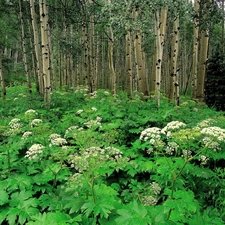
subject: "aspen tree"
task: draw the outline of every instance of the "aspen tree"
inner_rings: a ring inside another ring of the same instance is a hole
[[[200,32],[200,41],[199,60],[199,67],[197,73],[197,83],[196,98],[201,102],[205,101],[204,100],[204,92],[205,80],[207,61],[208,54],[209,40],[209,30],[207,22],[204,27],[201,27]],[[210,7],[211,1],[207,2],[203,2],[202,10],[202,15],[203,15],[201,19],[204,21],[206,21],[208,16],[209,11],[208,11]]]
[[[4,77],[2,67],[2,61],[3,55],[3,51],[0,47],[0,77],[1,87],[2,91],[1,89],[2,95],[3,99],[4,98],[6,94],[6,90]]]
[[[127,28],[126,41],[126,70],[129,81],[128,84],[129,82],[129,94],[132,99],[133,97],[133,72],[132,65],[133,67],[132,58],[132,47],[131,32],[130,27],[128,30]]]
[[[108,57],[109,63],[110,79],[110,83],[112,94],[115,95],[116,93],[116,75],[114,67],[113,51],[114,47],[114,37],[112,27],[113,26],[109,25],[108,32]],[[110,7],[111,3],[111,0],[107,0]],[[110,13],[111,14],[111,10]],[[111,15],[109,16],[111,17]]]
[[[23,55],[23,59],[25,71],[25,73],[27,81],[28,92],[30,93],[32,92],[31,87],[31,81],[29,72],[28,67],[28,59],[27,52],[26,48],[27,46],[25,38],[25,30],[22,9],[22,4],[21,0],[19,0],[20,17],[21,24],[22,38],[22,45]]]
[[[155,79],[155,84],[156,96],[156,100],[159,107],[160,105],[160,98],[161,84],[162,68],[163,52],[165,35],[166,27],[167,15],[168,9],[166,8],[164,8],[159,11],[158,9],[155,13],[156,25],[156,67],[155,74],[156,72]]]
[[[90,82],[91,88],[91,92],[96,91],[97,89],[97,82],[96,65],[96,59],[95,42],[95,38],[94,40],[95,34],[95,26],[94,15],[90,15],[90,27],[89,31],[90,49],[90,78],[91,84]],[[93,0],[89,0],[90,6],[94,7],[93,6]]]
[[[48,105],[50,102],[51,87],[50,72],[50,62],[48,36],[48,31],[49,27],[48,22],[48,14],[47,9],[46,0],[40,0],[39,3],[40,16],[41,30],[41,37],[42,57],[43,74],[44,84],[44,100]]]
[[[180,34],[179,20],[179,16],[175,17],[173,24],[173,36],[171,54],[171,59],[170,63],[171,67],[170,76],[170,83],[169,100],[170,102],[174,100],[175,100],[175,105],[179,105],[179,76],[178,78],[179,72],[178,63],[179,45],[179,41],[180,37],[179,32]]]
[[[194,29],[193,46],[193,50],[192,67],[192,98],[196,98],[197,84],[197,78],[198,64],[198,60],[199,42],[199,0],[194,0],[194,14],[195,12],[194,21]]]
[[[136,61],[136,66],[138,85],[138,91],[141,92],[143,99],[143,96],[147,96],[148,95],[147,84],[145,75],[145,71],[143,55],[143,50],[141,44],[142,46],[142,36],[141,31],[139,28],[136,32],[134,42],[134,49]],[[137,7],[134,13],[135,14],[134,19],[136,20],[138,16],[138,10]]]

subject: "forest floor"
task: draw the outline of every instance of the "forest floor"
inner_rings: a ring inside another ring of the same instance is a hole
[[[186,97],[181,97],[181,106],[168,105],[168,99],[162,96],[160,109],[154,100],[141,101],[139,97],[131,100],[122,92],[113,97],[108,90],[99,90],[88,95],[83,87],[52,92],[50,105],[46,106],[39,95],[35,93],[28,95],[24,86],[8,87],[5,99],[0,98],[0,166],[0,224],[12,225],[17,224],[37,225],[50,224],[59,225],[72,224],[147,225],[179,224],[200,225],[225,224],[225,127],[225,121],[224,112],[218,112]]]

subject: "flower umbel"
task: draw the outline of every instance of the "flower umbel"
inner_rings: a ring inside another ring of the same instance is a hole
[[[43,152],[43,149],[46,148],[42,145],[40,144],[33,144],[26,153],[25,158],[28,158],[30,160],[34,159]]]

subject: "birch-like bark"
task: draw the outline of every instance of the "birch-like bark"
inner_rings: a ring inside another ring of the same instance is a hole
[[[33,35],[34,47],[36,63],[36,68],[38,80],[38,86],[37,88],[40,94],[43,95],[44,93],[43,75],[42,61],[41,57],[40,42],[39,37],[39,33],[37,23],[37,16],[35,12],[34,1],[32,0],[30,0],[30,4],[31,18],[33,31]]]
[[[156,92],[156,99],[158,107],[160,106],[160,97],[161,85],[162,67],[163,51],[165,35],[166,30],[167,12],[168,12],[167,8],[165,8],[161,10],[161,14],[158,9],[155,14],[156,20],[156,26],[157,24],[156,31],[156,72],[155,70],[156,74],[155,76],[156,80],[155,82],[156,88],[155,87]]]
[[[21,0],[19,0],[20,16],[21,23],[22,39],[22,45],[23,55],[23,59],[25,71],[25,73],[27,81],[28,92],[30,93],[32,92],[31,87],[31,81],[29,72],[28,67],[28,62],[27,57],[28,59],[26,47],[25,33],[24,23],[22,9],[22,4]]]
[[[197,83],[196,98],[201,102],[203,102],[205,97],[204,94],[205,82],[206,70],[208,53],[209,43],[209,31],[208,24],[206,24],[204,28],[203,26],[200,30],[200,40],[199,61],[197,75]],[[209,13],[211,1],[209,0],[209,1],[204,3],[202,10],[202,18],[200,18],[204,21],[206,21]]]
[[[109,38],[108,43],[108,55],[109,65],[110,77],[110,81],[111,91],[114,96],[116,93],[116,75],[114,65],[113,53],[114,45],[114,38],[113,31],[111,25],[110,25],[108,29]],[[108,4],[111,5],[111,0],[108,0]]]
[[[178,61],[179,47],[180,37],[179,33],[180,33],[179,21],[179,17],[177,17],[174,19],[173,30],[173,37],[171,53],[171,59],[170,66],[171,64],[170,79],[170,86],[169,97],[169,101],[171,102],[175,100],[175,105],[179,105],[179,79],[178,75],[179,75]]]
[[[143,98],[143,97],[148,95],[147,84],[145,75],[145,71],[143,55],[142,42],[142,38],[141,31],[142,30],[138,29],[135,36],[134,43],[134,49],[136,61],[136,66],[138,85],[138,90],[141,94],[142,100]],[[135,17],[134,18],[136,19],[138,15],[138,11],[137,8],[135,12]]]
[[[194,10],[195,14],[194,23],[194,29],[193,46],[193,50],[192,67],[192,88],[191,91],[193,100],[195,97],[196,99],[197,85],[197,78],[198,64],[198,60],[199,42],[199,7],[199,0],[194,0]]]
[[[132,31],[128,30],[126,36],[126,70],[128,78],[129,88],[129,92],[130,98],[133,98],[133,73],[132,64],[133,66],[132,59],[132,47],[131,32]]]
[[[41,30],[41,37],[42,57],[43,74],[44,84],[44,99],[45,103],[49,104],[50,102],[50,96],[52,88],[51,89],[50,68],[50,57],[49,52],[48,33],[49,26],[48,23],[48,14],[47,9],[46,0],[40,0],[39,3],[40,14]]]

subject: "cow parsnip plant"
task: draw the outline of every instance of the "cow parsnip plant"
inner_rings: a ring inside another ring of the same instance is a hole
[[[0,223],[12,225],[17,224],[94,224],[135,225],[182,224],[224,224],[225,220],[224,209],[225,177],[224,162],[224,151],[225,123],[223,114],[212,110],[193,101],[184,100],[181,107],[175,107],[168,104],[163,97],[160,110],[154,101],[143,102],[138,97],[132,100],[128,99],[124,93],[113,96],[106,90],[99,90],[89,95],[85,87],[81,87],[53,93],[50,108],[46,109],[35,95],[25,96],[22,87],[13,87],[5,101],[1,101],[0,122],[0,160],[1,164],[0,177]]]

